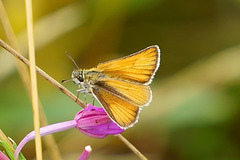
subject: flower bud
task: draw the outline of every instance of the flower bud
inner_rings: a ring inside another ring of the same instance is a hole
[[[103,108],[99,108],[94,106],[88,105],[88,107],[83,110],[82,110],[76,114],[75,118],[76,124],[77,122],[76,128],[83,133],[91,137],[99,138],[103,138],[107,136],[112,134],[114,135],[122,133],[125,130],[121,128],[110,119],[107,114]]]

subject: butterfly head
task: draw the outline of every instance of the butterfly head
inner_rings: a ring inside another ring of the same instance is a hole
[[[80,69],[76,70],[75,69],[72,73],[72,80],[76,85],[80,85],[83,81],[84,83],[84,70]]]

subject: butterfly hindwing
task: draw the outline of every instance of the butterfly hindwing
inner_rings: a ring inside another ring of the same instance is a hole
[[[94,95],[98,100],[111,118],[114,121],[120,126],[123,128],[129,127],[137,121],[138,114],[141,108],[139,107],[147,105],[151,100],[151,91],[149,87],[144,85],[136,84],[117,80],[113,79],[100,79],[94,84],[93,93]]]
[[[140,108],[137,106],[126,101],[119,97],[115,95],[114,95],[107,91],[102,89],[93,89],[93,93],[105,110],[111,119],[121,127],[123,128],[127,128],[129,127],[136,122]]]
[[[123,99],[140,107],[141,106],[145,106],[150,102],[152,98],[151,91],[150,87],[146,85],[138,84],[130,82],[118,80],[116,79],[111,79],[105,78],[107,79],[99,79],[94,85],[98,87],[108,91],[113,94],[114,94]]]

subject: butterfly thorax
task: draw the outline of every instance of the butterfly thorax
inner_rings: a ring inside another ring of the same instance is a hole
[[[82,86],[82,91],[88,93],[92,93],[92,88],[93,88],[95,83],[97,82],[99,78],[102,78],[106,76],[100,71],[100,70],[96,68],[91,68],[93,69],[84,69],[74,70],[72,74],[72,78],[73,82],[77,85]]]

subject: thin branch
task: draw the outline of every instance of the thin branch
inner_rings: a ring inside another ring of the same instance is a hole
[[[141,159],[143,160],[147,160],[147,158],[138,150],[125,138],[120,134],[116,136],[126,145]]]
[[[86,104],[84,103],[68,90],[53,78],[50,76],[45,72],[43,70],[36,66],[36,71],[44,78],[52,84],[57,88],[63,93],[66,95],[78,104],[83,108],[87,107],[86,106]],[[0,45],[10,53],[25,64],[29,66],[29,61],[24,57],[16,51],[10,46],[6,44],[3,40],[0,39]]]

